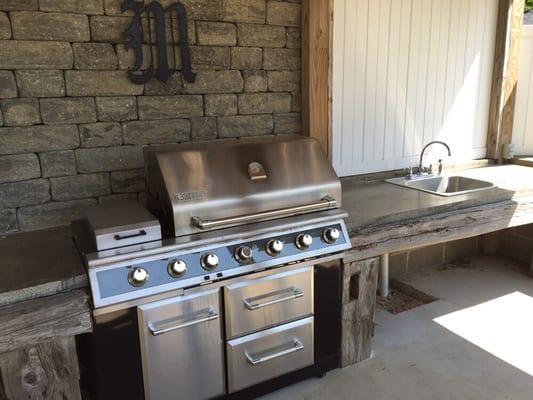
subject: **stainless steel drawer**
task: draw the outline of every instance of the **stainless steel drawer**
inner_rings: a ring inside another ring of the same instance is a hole
[[[144,305],[138,307],[138,318],[145,394],[146,400],[169,400],[173,399],[196,400],[208,399],[225,393],[223,345],[221,334],[221,318],[219,307],[220,294],[219,289],[211,289],[187,296],[172,298]]]
[[[230,393],[267,380],[310,365],[314,364],[314,338],[313,317],[310,317],[229,341],[227,345],[228,379],[228,389]]]
[[[290,271],[284,272],[261,278],[236,283],[224,287],[225,299],[226,330],[228,338],[234,338],[242,335],[278,325],[285,322],[312,315],[313,311],[313,267],[306,267]]]

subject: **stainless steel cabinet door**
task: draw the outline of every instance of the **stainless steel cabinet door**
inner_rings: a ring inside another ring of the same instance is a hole
[[[182,297],[163,300],[138,307],[138,315],[145,395],[147,400],[172,400],[176,399],[191,400],[211,398],[225,393],[223,347],[221,335],[221,321],[219,288]]]
[[[234,338],[248,333],[275,326],[285,322],[312,315],[313,311],[313,267],[305,267],[294,270],[275,274],[261,278],[236,283],[225,287],[225,302],[226,330],[228,338]]]

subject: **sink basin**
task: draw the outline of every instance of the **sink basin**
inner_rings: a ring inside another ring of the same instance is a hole
[[[474,192],[491,189],[495,186],[490,182],[470,178],[459,176],[424,176],[418,177],[416,176],[409,180],[404,177],[385,180],[386,182],[412,189],[443,196],[452,196],[461,195]]]

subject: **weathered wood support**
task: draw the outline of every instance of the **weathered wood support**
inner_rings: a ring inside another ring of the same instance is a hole
[[[74,336],[92,331],[92,321],[88,295],[80,289],[67,293],[16,303],[0,308],[0,399],[16,400],[21,399],[50,400],[63,399],[74,400],[81,399],[79,384],[79,368]]]
[[[322,145],[327,154],[331,156],[331,59],[331,47],[332,36],[331,31],[333,15],[332,0],[302,0],[302,71],[303,133],[317,139]]]
[[[345,262],[374,257],[383,254],[425,246],[447,241],[468,238],[505,229],[511,227],[533,223],[533,197],[524,197],[519,199],[483,205],[425,217],[383,225],[365,227],[350,233],[352,249],[346,253]]]
[[[487,158],[501,159],[503,145],[511,143],[516,95],[518,68],[519,45],[523,22],[524,0],[499,0],[493,71],[488,130],[487,151]]]
[[[0,358],[0,372],[2,380],[2,387],[0,387],[0,398],[12,400],[24,399],[41,400],[49,399],[54,400],[62,399],[75,400],[81,399],[79,384],[79,369],[74,336],[67,336],[40,343],[23,349],[2,354]]]
[[[371,349],[372,337],[374,329],[374,320],[376,301],[377,282],[379,263],[379,258],[372,258],[365,260],[343,263],[342,327],[342,355],[341,366],[345,367],[364,360],[371,356]]]

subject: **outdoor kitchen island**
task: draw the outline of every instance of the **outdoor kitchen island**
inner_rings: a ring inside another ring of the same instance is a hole
[[[502,253],[506,235],[520,237],[515,248],[533,274],[533,169],[508,165],[516,154],[533,155],[531,60],[533,49],[530,29],[523,29],[524,11],[533,0],[449,1],[353,0],[0,0],[0,393],[0,400],[36,399],[113,400],[248,400],[287,384],[293,386],[293,400],[309,397],[293,383],[315,375],[335,389],[334,369],[354,364],[355,377],[371,381],[358,367],[379,360],[380,344],[401,335],[398,325],[383,325],[376,310],[395,282],[396,261],[413,273],[411,256],[435,247],[443,259],[457,242],[475,243],[484,255]],[[380,387],[392,388],[393,394],[381,398],[517,398],[523,390],[502,374],[472,380],[485,372],[484,358],[472,357],[464,365],[453,359],[464,347],[435,352],[454,373],[403,363],[402,367],[413,379],[395,380],[389,363],[379,367],[377,390],[363,392],[360,380],[351,379],[344,397],[319,393],[317,398],[380,398]],[[284,141],[289,134],[316,141],[323,153],[305,151],[307,146],[279,146],[266,157],[267,144],[256,151],[209,151],[234,140]],[[440,175],[448,162],[500,163],[457,173],[470,177]],[[159,146],[201,147],[188,154],[145,157]],[[400,386],[429,387],[429,395],[401,396]],[[441,376],[443,395],[437,394],[424,371]],[[94,206],[107,210],[97,225],[86,211]],[[463,396],[452,396],[459,374],[467,385]],[[478,391],[488,380],[502,391]],[[417,324],[415,333],[425,335],[427,324]],[[520,317],[527,322],[533,304]],[[524,271],[521,283],[533,283]],[[134,205],[121,209],[120,202]]]
[[[74,398],[78,387],[72,385],[77,379],[76,373],[70,376],[59,374],[55,375],[47,362],[46,350],[53,350],[48,343],[61,342],[67,337],[91,331],[91,326],[85,317],[90,314],[86,295],[82,290],[87,284],[83,266],[70,238],[70,228],[65,227],[13,235],[0,239],[1,268],[4,285],[0,298],[1,343],[7,344],[1,347],[0,366],[4,389],[8,395],[23,396],[28,393],[40,392],[41,384],[46,381],[48,385],[56,379],[57,393],[69,393],[70,398]],[[362,264],[358,260],[371,258],[391,250],[384,243],[392,244],[395,251],[404,248],[486,233],[515,225],[532,223],[531,214],[524,211],[533,209],[530,187],[515,188],[514,194],[504,193],[459,201],[438,199],[434,196],[401,189],[384,183],[352,183],[343,181],[344,206],[350,213],[347,223],[354,248],[348,255],[345,265],[357,266]],[[370,210],[369,197],[373,205],[380,198],[380,207],[387,203],[386,212],[379,216],[361,212],[366,204]],[[45,337],[36,337],[32,335],[43,322],[47,327],[57,324],[66,330],[50,329]],[[351,346],[352,356],[343,356],[343,365],[362,358],[361,353],[354,353]],[[74,327],[64,325],[63,315],[80,317]],[[66,350],[74,352],[74,346],[66,346],[61,360],[76,360],[73,354],[66,354]],[[399,194],[410,197],[408,202],[410,210],[397,198]],[[368,232],[375,237],[376,243],[362,242]],[[347,325],[344,337],[348,342],[353,339]],[[15,324],[11,315],[22,315],[20,324]],[[428,204],[430,198],[441,204],[432,209]],[[494,221],[488,224],[484,215],[498,216]],[[460,222],[468,221],[469,230],[466,234]],[[41,317],[35,319],[24,316],[37,314]],[[434,227],[436,234],[432,234],[428,227]],[[363,354],[371,345],[365,344]],[[425,205],[417,209],[414,204]],[[371,267],[377,268],[377,261]],[[411,233],[406,239],[406,231]],[[21,381],[28,383],[20,386]],[[439,226],[448,226],[439,230]],[[67,303],[59,301],[69,299]]]

